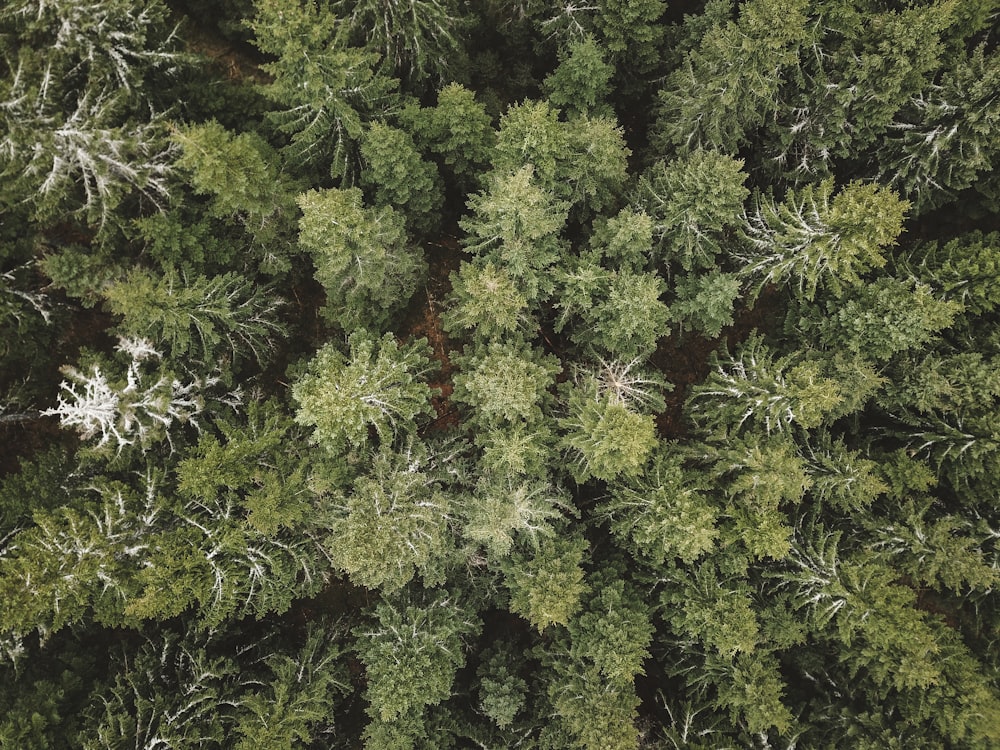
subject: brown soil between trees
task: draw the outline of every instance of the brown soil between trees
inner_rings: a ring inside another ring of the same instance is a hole
[[[443,309],[445,300],[451,289],[450,274],[458,269],[464,253],[459,246],[457,236],[445,235],[436,241],[426,243],[425,250],[428,263],[428,271],[423,291],[414,295],[404,315],[400,330],[401,338],[425,338],[431,348],[433,357],[440,366],[428,383],[438,393],[431,399],[437,417],[425,428],[429,430],[442,430],[457,426],[459,422],[458,410],[449,402],[453,387],[451,380],[454,368],[450,360],[451,342],[442,327],[440,315]]]
[[[188,51],[208,58],[220,72],[222,77],[235,81],[249,80],[259,84],[271,83],[273,78],[259,67],[259,61],[241,44],[228,40],[217,31],[204,25],[188,22],[183,25],[180,34]]]

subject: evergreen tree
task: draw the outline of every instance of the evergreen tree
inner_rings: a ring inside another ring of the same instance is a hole
[[[57,398],[57,405],[44,411],[44,415],[58,416],[62,426],[75,429],[84,440],[96,439],[93,448],[100,450],[113,448],[119,452],[126,446],[137,445],[144,450],[162,439],[170,440],[170,429],[176,424],[190,423],[197,427],[196,417],[205,409],[206,397],[221,380],[215,373],[183,382],[174,372],[161,366],[150,375],[150,364],[161,360],[162,356],[146,339],[120,339],[117,347],[118,361],[110,363],[93,362],[84,371],[70,365],[63,368],[66,379],[60,384],[61,392]],[[238,393],[217,395],[234,404],[240,403]],[[128,365],[121,364],[127,357]]]
[[[588,36],[578,41],[574,39],[560,55],[560,64],[543,82],[543,88],[550,103],[572,115],[606,116],[612,114],[606,102],[614,69],[605,62],[601,48],[593,38]]]
[[[695,48],[688,52],[680,68],[670,74],[660,94],[660,113],[653,140],[661,153],[677,150],[683,152],[703,148],[734,154],[747,139],[751,130],[762,125],[778,105],[781,78],[798,65],[802,47],[808,44],[810,35],[805,2],[801,0],[789,3],[770,0],[752,0],[741,5],[738,20],[721,20],[707,29]]]
[[[743,204],[750,192],[743,185],[746,179],[742,161],[717,152],[698,149],[676,160],[658,162],[642,174],[634,200],[645,209],[654,222],[653,232],[660,255],[668,262],[677,262],[684,271],[713,268],[721,246],[724,231],[739,224]]]
[[[292,393],[299,406],[295,418],[298,423],[314,428],[313,441],[334,455],[347,446],[365,447],[375,435],[381,443],[391,443],[393,437],[415,431],[415,418],[431,412],[430,399],[432,391],[420,378],[429,370],[428,348],[425,342],[416,342],[400,346],[390,333],[376,340],[361,332],[355,332],[349,339],[350,354],[347,358],[329,343],[321,348],[310,362],[306,372],[293,386]]]
[[[349,27],[339,19],[332,8],[318,5],[310,0],[256,0],[253,20],[254,44],[263,52],[277,59],[262,66],[273,79],[264,92],[279,108],[272,113],[271,120],[277,129],[291,138],[284,151],[293,163],[339,176],[352,174],[356,167],[356,148],[363,131],[363,123],[369,115],[381,113],[390,103],[393,82],[377,71],[378,51],[348,46]]]
[[[358,652],[365,666],[368,683],[366,694],[369,704],[369,712],[376,723],[399,721],[429,705],[437,704],[449,697],[456,672],[465,662],[463,642],[477,634],[481,626],[463,602],[446,589],[439,589],[421,596],[403,593],[380,602],[375,609],[375,620],[371,626],[356,629]]]
[[[1000,57],[994,54],[987,56],[981,45],[966,59],[960,59],[954,69],[943,75],[941,81],[912,96],[896,115],[889,129],[895,137],[886,137],[879,142],[877,153],[881,179],[896,188],[913,203],[915,212],[920,213],[951,201],[958,192],[973,185],[980,174],[990,171],[996,160],[996,135],[1000,122],[1000,106],[994,93],[1000,84]]]
[[[453,514],[451,498],[441,477],[441,467],[436,465],[437,456],[429,455],[427,447],[411,440],[399,450],[384,444],[371,458],[368,473],[354,480],[349,491],[336,493],[330,500],[336,512],[326,547],[331,559],[358,584],[391,592],[407,584],[418,571],[427,579],[436,580],[434,568],[447,553],[449,545],[449,523]]]
[[[454,177],[448,183],[454,182],[463,195],[478,183],[479,177],[491,160],[495,134],[490,117],[482,103],[476,100],[475,93],[456,83],[450,83],[438,92],[436,106],[423,108],[413,105],[406,106],[399,114],[399,118],[420,149],[433,155],[443,167],[443,173]]]
[[[234,273],[210,278],[203,276],[188,277],[172,269],[157,277],[145,270],[137,268],[102,292],[110,310],[124,319],[118,329],[123,336],[131,338],[145,337],[168,345],[171,356],[180,359],[190,355],[207,364],[219,362],[223,357],[250,356],[264,364],[276,338],[284,333],[284,325],[276,318],[282,302],[268,289],[255,289],[248,280]]]
[[[459,39],[459,21],[453,0],[407,0],[400,2],[381,0],[333,0],[330,9],[344,19],[353,37],[362,39],[367,47],[377,52],[390,69],[405,78],[417,80],[428,78],[445,80],[460,50]]]
[[[439,178],[433,165],[421,159],[410,136],[405,132],[381,123],[373,123],[366,129],[361,142],[361,151],[364,167],[360,183],[373,192],[375,205],[397,207],[406,217],[412,227],[423,232],[431,231],[437,224],[439,212],[443,198]]]
[[[894,243],[901,232],[903,219],[908,205],[893,193],[876,185],[849,184],[834,196],[834,182],[827,180],[815,186],[808,186],[797,192],[791,191],[780,205],[771,198],[758,197],[756,211],[746,216],[744,235],[748,249],[735,255],[743,265],[740,272],[745,278],[760,279],[761,285],[773,282],[791,282],[798,296],[811,300],[822,285],[838,296],[844,288],[859,283],[862,274],[871,269],[884,267],[886,260],[881,249]]]
[[[312,190],[298,197],[302,215],[299,224],[299,242],[314,258],[317,279],[328,292],[324,315],[349,332],[359,327],[384,329],[391,314],[404,305],[416,287],[417,280],[424,268],[423,258],[407,246],[403,217],[391,207],[365,207],[359,188]]]

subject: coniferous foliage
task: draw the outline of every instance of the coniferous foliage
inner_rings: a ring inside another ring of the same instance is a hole
[[[206,4],[129,0],[9,0],[0,18],[0,748],[448,749],[988,748],[1000,745],[1000,512],[1000,332],[1000,239],[995,172],[1000,144],[996,1],[562,0],[210,0]]]

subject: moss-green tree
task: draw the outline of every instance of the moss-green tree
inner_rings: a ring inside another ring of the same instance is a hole
[[[407,244],[403,216],[390,207],[365,207],[360,189],[343,189],[313,190],[299,196],[298,201],[302,214],[299,224],[299,242],[314,258],[317,279],[328,292],[324,313],[330,320],[349,332],[359,327],[384,329],[391,315],[404,305],[416,287],[417,279],[425,268],[422,256]]]

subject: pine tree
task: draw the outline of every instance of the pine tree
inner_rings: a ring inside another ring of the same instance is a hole
[[[367,47],[377,52],[390,69],[405,79],[420,81],[424,79],[446,80],[450,69],[460,52],[460,23],[453,0],[406,0],[399,2],[384,0],[333,0],[330,9],[344,19],[353,37],[362,39]]]
[[[365,207],[360,189],[311,190],[297,198],[302,214],[299,224],[299,243],[313,255],[316,268],[315,276],[327,291],[327,300],[323,312],[330,320],[349,332],[357,328],[384,329],[391,315],[403,306],[413,292],[424,267],[423,258],[407,244],[403,217],[391,207]]]
[[[162,439],[170,440],[170,430],[177,424],[189,423],[197,427],[197,417],[205,408],[206,397],[221,380],[215,373],[185,381],[164,366],[160,366],[150,375],[150,365],[163,357],[146,339],[120,339],[116,349],[119,361],[106,364],[95,362],[82,371],[70,365],[62,369],[67,379],[60,384],[61,392],[57,399],[57,405],[44,411],[43,415],[59,416],[61,426],[76,430],[84,440],[96,440],[93,447],[98,451],[114,449],[119,452],[126,446],[136,445],[144,450]],[[217,396],[235,404],[240,402],[236,392]]]
[[[996,135],[1000,122],[1000,101],[995,93],[1000,84],[1000,57],[994,54],[988,56],[980,45],[967,59],[963,59],[937,83],[912,96],[896,115],[889,127],[890,136],[879,140],[877,152],[880,179],[896,188],[913,203],[915,213],[919,214],[953,200],[958,192],[974,184],[978,176],[991,170],[997,159]]]
[[[607,520],[616,539],[638,559],[646,559],[657,565],[662,565],[675,558],[689,564],[714,548],[719,532],[717,527],[720,511],[699,481],[698,475],[683,470],[683,458],[661,447],[654,456],[651,466],[640,477],[612,485],[610,496],[600,507],[600,515]]]
[[[168,199],[172,152],[163,120],[158,117],[146,122],[121,122],[119,103],[114,95],[102,91],[80,93],[72,110],[63,113],[50,109],[41,92],[14,92],[13,100],[0,109],[6,120],[0,145],[0,172],[11,184],[2,197],[5,204],[30,199],[39,218],[47,220],[64,211],[78,212],[87,223],[102,225],[109,221],[118,205],[130,194],[141,195],[152,206],[163,206]]]
[[[743,171],[744,162],[715,151],[698,149],[672,161],[659,161],[641,175],[633,200],[645,209],[654,222],[653,232],[659,254],[667,263],[677,262],[684,271],[713,268],[722,246],[725,231],[739,224],[744,202],[750,193],[744,186],[746,175]]]
[[[463,195],[478,185],[479,176],[484,173],[491,159],[496,135],[484,105],[476,99],[475,93],[457,83],[450,83],[438,92],[436,106],[423,108],[408,104],[399,114],[400,120],[421,150],[434,156],[443,168],[442,173],[454,177],[446,182],[455,184]]]
[[[622,476],[637,476],[644,468],[656,444],[655,424],[652,417],[635,411],[631,405],[609,392],[602,392],[598,384],[584,381],[570,390],[567,399],[567,416],[559,420],[559,426],[565,432],[559,445],[568,451],[571,461],[568,467],[576,481],[583,482],[593,478],[609,481]]]
[[[742,266],[740,273],[744,278],[759,279],[760,284],[790,282],[799,298],[812,300],[820,287],[827,288],[838,296],[844,288],[859,284],[862,274],[887,263],[881,249],[894,243],[902,230],[902,222],[909,204],[888,190],[876,185],[848,184],[834,196],[834,184],[832,178],[814,186],[810,185],[798,191],[790,191],[780,205],[773,198],[758,196],[756,209],[745,217],[744,237],[747,244],[746,250],[734,253]]]
[[[693,387],[687,403],[688,412],[695,423],[708,433],[723,428],[734,432],[749,424],[768,433],[786,431],[795,425],[811,429],[834,417],[842,416],[847,397],[837,380],[826,375],[819,361],[800,357],[776,357],[760,336],[753,336],[732,355],[715,355],[714,368],[705,381]]]
[[[519,349],[509,344],[494,343],[489,346],[468,350],[453,361],[464,370],[455,376],[453,399],[467,404],[471,412],[471,422],[486,427],[515,422],[533,423],[541,420],[552,399],[548,391],[561,369],[554,357],[543,355],[531,349]]]
[[[426,578],[435,579],[434,568],[448,552],[450,540],[449,528],[453,512],[453,501],[441,479],[441,471],[426,447],[414,440],[397,449],[385,444],[369,458],[368,473],[355,479],[349,491],[335,493],[330,499],[335,514],[326,546],[333,563],[347,573],[354,582],[369,588],[393,592],[405,586],[418,571]]]
[[[227,357],[248,356],[264,365],[275,340],[286,331],[276,314],[283,302],[271,290],[257,288],[235,272],[210,278],[201,275],[189,277],[172,269],[157,277],[145,269],[135,268],[124,278],[110,285],[102,293],[111,311],[123,319],[118,329],[123,336],[131,338],[144,337],[167,344],[172,358],[193,357],[207,364],[214,364]]]
[[[572,115],[606,116],[612,113],[606,101],[610,90],[610,80],[615,70],[605,60],[600,46],[593,37],[587,36],[582,39],[573,41],[559,54],[560,64],[543,82],[542,87],[550,103]]]
[[[934,341],[941,331],[952,326],[963,309],[960,302],[938,298],[931,287],[921,282],[895,279],[887,276],[856,290],[844,299],[807,309],[798,322],[800,329],[829,350],[846,352],[873,361],[885,361],[900,353],[921,348]]]
[[[778,105],[780,84],[784,74],[798,66],[802,47],[810,40],[805,1],[798,0],[790,3],[771,0],[754,0],[741,5],[738,20],[721,21],[707,29],[696,48],[688,52],[680,68],[671,73],[660,93],[659,120],[654,129],[654,144],[661,154],[676,150],[684,152],[702,148],[733,154],[747,140],[751,130],[763,124]]]
[[[300,424],[314,428],[313,441],[335,455],[348,446],[365,447],[376,435],[380,443],[391,443],[394,437],[414,431],[418,415],[431,413],[430,399],[432,391],[421,379],[430,367],[429,349],[423,341],[400,346],[390,333],[376,340],[361,332],[355,332],[349,339],[350,356],[346,357],[330,344],[323,346],[309,363],[307,371],[293,386],[292,395],[299,404],[295,419]]]
[[[506,559],[503,565],[504,583],[510,594],[510,610],[522,616],[540,633],[552,624],[566,624],[581,606],[581,598],[588,589],[581,566],[588,542],[581,538],[556,535],[541,541],[537,549],[526,551],[519,550]]]
[[[266,96],[281,108],[272,113],[271,120],[277,129],[291,138],[284,151],[293,163],[337,176],[353,174],[356,169],[357,143],[362,134],[364,121],[371,115],[380,114],[391,103],[393,82],[377,72],[378,51],[348,46],[349,27],[336,16],[332,8],[318,6],[311,0],[257,0],[251,26],[255,35],[253,42],[261,51],[278,59],[262,66],[274,79],[265,89]]]
[[[442,316],[443,329],[452,335],[470,336],[477,341],[486,341],[503,336],[509,336],[515,340],[536,328],[537,324],[530,312],[530,299],[516,277],[509,272],[497,258],[497,264],[490,260],[461,264],[458,272],[451,275],[452,290],[447,301],[447,308]]]
[[[404,593],[382,600],[375,608],[375,621],[371,626],[356,629],[358,652],[366,668],[368,709],[375,722],[393,722],[447,699],[451,693],[456,671],[465,663],[464,642],[478,633],[481,625],[458,597],[444,588],[421,595]]]
[[[514,281],[522,294],[533,301],[551,289],[547,269],[558,260],[563,244],[558,236],[566,220],[568,206],[548,193],[536,178],[536,170],[530,163],[509,174],[494,172],[489,189],[471,197],[468,204],[473,214],[459,223],[466,233],[465,244],[467,249],[491,261]]]
[[[365,131],[361,140],[361,155],[364,163],[360,183],[373,193],[375,206],[390,206],[402,212],[410,226],[422,233],[430,232],[437,226],[443,197],[439,176],[434,165],[421,159],[411,138],[406,132],[381,123],[372,123]]]

